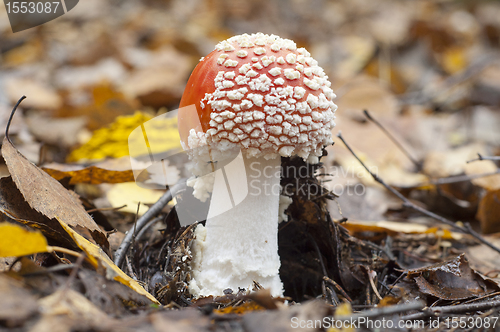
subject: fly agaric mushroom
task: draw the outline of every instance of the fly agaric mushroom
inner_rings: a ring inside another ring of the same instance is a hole
[[[283,287],[279,275],[280,260],[278,254],[277,238],[280,197],[280,157],[298,156],[311,163],[318,163],[323,147],[332,143],[331,130],[334,126],[334,113],[337,107],[332,101],[335,95],[323,70],[304,48],[297,48],[293,41],[276,36],[259,33],[235,36],[216,45],[215,50],[201,60],[190,77],[180,104],[180,108],[194,104],[201,126],[190,125],[194,121],[185,114],[179,113],[179,126],[184,146],[188,149],[197,147],[201,139],[214,151],[227,151],[234,148],[241,149],[250,187],[248,194],[242,202],[226,212],[210,217],[214,199],[226,185],[215,180],[209,214],[205,226],[197,225],[193,249],[192,278],[189,289],[195,296],[223,295],[225,289],[249,288],[255,282],[270,290],[273,296],[281,296]]]

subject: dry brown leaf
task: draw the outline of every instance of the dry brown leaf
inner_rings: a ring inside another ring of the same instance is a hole
[[[67,190],[61,184],[35,165],[28,161],[22,154],[17,151],[7,138],[4,138],[1,151],[13,180],[19,190],[25,199],[32,208],[51,219],[56,219],[74,227],[81,227],[90,231],[94,240],[108,249],[109,245],[105,234],[87,213],[80,202],[76,194]]]
[[[395,235],[399,233],[416,234],[433,233],[439,235],[441,239],[459,240],[463,238],[463,234],[457,233],[453,233],[448,230],[441,230],[435,227],[429,227],[425,225],[414,223],[405,222],[383,221],[370,222],[364,221],[350,220],[342,225],[354,234],[358,232],[372,232],[385,233],[391,236]]]
[[[79,165],[64,164],[52,163],[44,166],[41,168],[57,180],[60,180],[64,178],[70,178],[70,184],[83,183],[95,184],[108,183],[113,183],[134,182],[134,176],[130,166],[129,156],[117,159],[112,159],[86,167]]]
[[[119,268],[113,262],[104,252],[101,248],[88,241],[63,222],[60,223],[77,244],[87,255],[90,262],[96,269],[100,267],[104,268],[106,272],[106,278],[110,280],[115,280],[129,287],[138,293],[144,296],[154,303],[158,304],[160,303],[135,280],[130,277]]]
[[[481,228],[482,232],[486,234],[500,231],[500,190],[494,190],[492,191],[488,191],[484,197],[480,201],[478,210],[477,214],[477,218],[481,224]]]
[[[28,290],[24,288],[22,282],[10,277],[5,274],[0,274],[0,292],[2,295],[2,301],[0,301],[0,321],[3,321],[2,325],[13,326],[37,314],[39,309],[34,296]]]
[[[498,285],[492,281],[481,277],[477,272],[470,268],[469,264],[463,253],[452,260],[430,266],[408,271],[407,279],[414,280],[422,293],[431,295],[444,300],[458,300],[481,296],[500,290]]]
[[[86,121],[84,117],[58,118],[54,118],[42,115],[39,113],[30,113],[26,118],[26,122],[31,133],[39,140],[46,143],[66,147],[72,147],[78,143],[78,133],[84,128]]]
[[[366,76],[361,76],[350,81],[344,86],[340,88],[336,91],[338,98],[334,101],[338,106],[337,114],[357,117],[362,115],[362,111],[366,109],[370,111],[375,117],[386,116],[395,116],[399,111],[398,101],[392,92],[381,84],[379,80]]]
[[[488,160],[479,161],[465,164],[465,173],[470,176],[489,173],[493,173],[497,171],[497,167],[493,161]],[[499,190],[500,188],[500,174],[493,175],[470,180],[473,184],[490,191]]]
[[[470,144],[456,149],[445,151],[432,151],[428,153],[424,161],[423,170],[425,174],[436,177],[445,177],[462,174],[465,170],[468,161],[476,157],[478,152],[484,154],[484,146],[480,144]]]
[[[39,300],[38,303],[43,314],[33,327],[31,331],[49,332],[50,331],[69,331],[82,326],[99,327],[105,326],[112,323],[113,319],[94,305],[83,295],[71,289],[61,289]]]
[[[114,122],[117,116],[131,114],[133,114],[138,106],[137,102],[125,98],[122,93],[118,92],[110,84],[102,83],[91,87],[89,92],[92,96],[92,99],[87,103],[78,106],[72,107],[68,105],[57,110],[54,116],[63,117],[74,117],[83,116],[88,120],[87,125],[88,129],[93,130],[100,128]]]
[[[189,58],[175,50],[173,47],[165,47],[152,54],[148,66],[135,71],[128,78],[122,85],[122,90],[127,97],[139,99],[143,105],[155,107],[161,107],[176,102],[182,94],[186,80],[192,67]]]
[[[45,83],[37,82],[31,79],[10,78],[6,83],[6,89],[9,99],[14,102],[19,99],[20,90],[21,92],[31,97],[24,102],[23,106],[32,108],[43,109],[56,109],[62,106],[62,99],[54,89],[49,88],[49,85]]]
[[[41,231],[48,239],[56,241],[70,248],[74,247],[73,241],[61,226],[57,220],[47,218],[47,217],[31,208],[15,185],[10,176],[0,179],[0,212],[12,219],[16,221]]]

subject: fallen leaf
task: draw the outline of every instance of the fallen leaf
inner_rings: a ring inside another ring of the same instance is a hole
[[[489,160],[485,160],[481,161],[477,161],[465,164],[464,166],[466,174],[470,176],[482,174],[493,173],[499,170],[498,169],[494,162]],[[471,182],[475,185],[490,191],[500,190],[500,174],[493,175],[472,179]]]
[[[6,87],[7,93],[11,101],[14,102],[18,100],[20,91],[24,94],[30,96],[22,105],[25,107],[40,109],[56,109],[62,106],[62,99],[53,88],[49,88],[49,84],[40,82],[30,79],[10,78],[6,83]]]
[[[366,76],[360,76],[350,81],[345,85],[336,91],[338,98],[334,101],[338,106],[337,115],[350,116],[362,116],[362,111],[366,109],[370,111],[375,116],[395,116],[399,111],[398,101],[392,92],[382,85],[379,80]]]
[[[426,157],[423,166],[424,173],[430,176],[437,177],[445,177],[462,174],[465,170],[467,163],[467,161],[477,157],[477,153],[484,153],[484,147],[480,144],[471,144],[447,151],[430,151]]]
[[[186,81],[192,68],[189,57],[179,52],[172,47],[168,46],[161,49],[152,54],[148,66],[135,71],[126,79],[122,86],[123,93],[131,98],[138,98],[143,105],[151,106],[157,108],[165,106],[177,101],[182,95]]]
[[[2,273],[0,276],[0,294],[2,294],[2,299],[0,302],[0,321],[2,322],[2,326],[8,326],[12,327],[18,325],[22,325],[24,321],[37,314],[39,308],[36,302],[36,298],[26,289],[23,286],[21,282]]]
[[[132,131],[145,122],[153,118],[145,113],[137,111],[135,114],[127,116],[118,116],[112,124],[108,127],[99,129],[94,132],[91,138],[87,143],[72,151],[68,158],[68,162],[84,162],[101,160],[105,158],[120,158],[129,154],[128,138]]]
[[[498,232],[500,231],[500,190],[493,190],[491,191],[487,191],[484,197],[480,201],[477,213],[477,218],[480,222],[481,226],[481,231],[486,234]]]
[[[32,113],[25,117],[25,120],[31,133],[39,140],[46,143],[66,147],[71,147],[78,143],[78,132],[85,127],[86,119],[82,117],[62,118],[55,118],[44,116],[38,113]]]
[[[88,92],[85,88],[78,96],[78,92],[71,90],[75,95],[69,94],[66,98],[67,100],[65,105],[57,110],[54,115],[58,117],[85,117],[87,121],[87,129],[94,130],[109,125],[114,122],[117,117],[127,115],[133,115],[139,104],[133,100],[130,100],[124,97],[123,94],[115,90],[113,86],[108,83],[101,83],[92,86]],[[72,99],[78,100],[81,99],[83,94],[85,102],[75,105],[70,104]],[[108,63],[108,67],[101,68],[101,74],[107,69],[113,66]],[[77,77],[67,74],[66,78],[70,77],[73,80],[77,80]],[[63,85],[62,87],[68,87]]]
[[[417,234],[431,233],[438,235],[443,239],[452,240],[459,240],[463,238],[463,235],[458,233],[454,233],[447,230],[441,230],[436,227],[430,227],[420,224],[405,222],[383,221],[368,222],[366,221],[356,221],[350,220],[342,225],[352,233],[363,232],[372,232],[385,233],[391,236],[398,234],[396,233]]]
[[[445,262],[409,271],[406,278],[415,281],[418,287],[421,292],[445,300],[459,300],[482,296],[500,289],[497,284],[490,280],[482,277],[476,272],[470,268],[469,264],[463,253],[453,259]]]
[[[285,307],[279,310],[253,311],[241,317],[243,330],[248,331],[293,331],[299,329],[301,331],[317,331],[317,329],[312,326],[315,320],[322,320],[326,315],[331,315],[331,311],[326,303],[317,300],[303,303],[300,305],[296,305]],[[299,328],[301,322],[303,324],[302,328]]]
[[[182,310],[177,310],[157,311],[150,316],[151,323],[153,326],[155,332],[174,332],[178,331],[189,332],[193,332],[206,331],[210,329],[211,321],[208,315],[203,315],[199,310],[192,308],[185,308]]]
[[[42,169],[57,180],[61,180],[64,178],[70,178],[69,184],[86,183],[90,184],[113,183],[117,183],[130,182],[134,181],[134,175],[130,165],[130,159],[127,157],[123,157],[118,159],[111,159],[89,166],[85,167],[81,165],[52,163],[43,166]]]
[[[441,64],[444,70],[450,74],[454,74],[463,70],[468,64],[468,60],[465,48],[459,47],[449,47],[441,54],[440,59]]]
[[[43,53],[43,44],[39,38],[33,37],[27,42],[4,53],[2,57],[2,61],[6,67],[13,67],[33,63],[39,60]]]
[[[81,227],[90,231],[95,241],[108,249],[109,245],[105,234],[87,213],[80,202],[77,195],[63,187],[60,183],[38,167],[27,160],[22,154],[17,151],[7,138],[4,138],[1,151],[13,180],[19,190],[24,198],[33,209],[41,213],[51,219],[56,219],[74,227]]]
[[[38,301],[42,313],[41,317],[32,328],[32,331],[48,332],[51,331],[70,331],[76,329],[80,326],[84,325],[86,326],[101,327],[111,323],[113,319],[100,310],[82,294],[72,289],[61,289],[43,298]]]
[[[0,222],[0,257],[18,257],[32,254],[40,252],[48,252],[47,241],[41,232],[36,231],[29,231],[21,226],[6,222]]]
[[[249,301],[251,302],[246,302],[240,305],[235,307],[231,306],[228,306],[224,308],[218,309],[214,311],[215,313],[220,315],[229,314],[244,314],[255,311],[261,311],[266,309],[262,306],[256,303],[257,302]]]
[[[61,224],[64,228],[77,244],[88,256],[92,265],[96,268],[100,266],[104,267],[106,271],[106,275],[107,279],[113,279],[135,290],[136,292],[145,296],[154,303],[159,304],[157,300],[143,288],[141,287],[139,283],[131,278],[115,265],[111,259],[106,255],[102,249],[87,240],[62,221]]]
[[[18,222],[29,226],[42,232],[48,240],[56,241],[58,245],[63,245],[72,248],[74,245],[72,239],[67,234],[56,219],[51,219],[31,208],[29,204],[25,200],[21,193],[16,186],[10,176],[0,179],[0,212],[12,219]]]
[[[112,207],[120,207],[125,205],[127,206],[119,210],[122,212],[127,212],[135,214],[137,211],[137,206],[140,201],[141,205],[139,211],[139,215],[143,214],[147,211],[144,204],[153,204],[163,195],[163,191],[156,190],[140,187],[135,183],[126,183],[116,184],[105,194]]]

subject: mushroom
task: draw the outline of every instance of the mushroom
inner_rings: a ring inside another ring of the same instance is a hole
[[[179,126],[185,149],[198,147],[203,140],[210,148],[210,153],[224,153],[236,149],[241,149],[247,180],[248,193],[241,203],[221,214],[210,214],[217,206],[217,196],[227,195],[225,178],[216,174],[206,226],[198,225],[195,232],[190,292],[196,296],[222,295],[227,288],[237,291],[241,288],[249,289],[255,282],[270,290],[273,296],[282,296],[283,288],[279,275],[279,261],[277,239],[280,204],[280,157],[298,156],[311,163],[318,163],[324,146],[331,144],[331,130],[334,126],[334,113],[337,107],[332,101],[335,95],[323,70],[304,48],[298,48],[293,41],[273,35],[258,33],[235,36],[216,45],[215,50],[201,60],[190,77],[180,103],[180,108],[195,104],[199,125],[189,115],[179,112]]]

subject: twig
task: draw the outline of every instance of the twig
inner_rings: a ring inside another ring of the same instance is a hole
[[[487,160],[496,161],[500,161],[500,156],[483,156],[479,153],[477,153],[478,157],[478,158],[473,159],[466,162],[468,163],[476,161]]]
[[[131,263],[128,257],[129,256],[125,256],[125,260],[127,269],[130,276],[136,281],[138,280],[136,275],[134,271]]]
[[[486,302],[465,304],[451,306],[445,306],[429,308],[425,309],[421,312],[401,317],[402,320],[412,320],[423,319],[429,317],[436,317],[441,316],[444,314],[456,314],[471,313],[473,312],[487,310],[495,308],[500,307],[500,301],[494,301],[490,302]]]
[[[429,92],[425,91],[411,92],[400,97],[400,100],[408,104],[424,104],[436,98],[441,94],[467,80],[479,73],[488,66],[498,61],[499,57],[498,52],[493,52],[480,57],[464,70],[456,74],[449,77],[442,82],[439,87],[436,88]]]
[[[495,170],[497,171],[478,174],[453,176],[444,178],[440,178],[435,180],[432,180],[427,183],[423,183],[414,187],[417,187],[424,186],[428,184],[438,185],[455,183],[469,181],[475,179],[486,177],[498,174],[500,174],[500,169]]]
[[[425,307],[424,303],[420,302],[415,302],[409,303],[404,304],[378,308],[376,309],[365,311],[364,312],[347,316],[343,316],[335,317],[335,320],[345,321],[350,322],[355,321],[360,318],[371,318],[371,319],[379,317],[393,315],[415,310],[420,310]]]
[[[83,253],[82,255],[78,257],[70,274],[66,282],[61,288],[61,293],[66,293],[65,291],[69,288],[71,284],[74,280],[76,277],[78,271],[81,267],[85,258],[86,258],[86,255]]]
[[[59,264],[54,266],[48,267],[42,270],[37,270],[31,271],[27,273],[22,274],[23,277],[34,276],[38,275],[49,274],[55,272],[63,271],[71,269],[78,267],[74,264],[73,263],[69,264]]]
[[[476,302],[482,300],[486,298],[489,298],[495,296],[500,295],[500,292],[495,292],[482,296],[481,297],[472,299],[465,302],[462,304],[466,304]]]
[[[372,117],[368,110],[364,110],[363,112],[367,119],[371,121],[384,132],[395,145],[404,153],[407,157],[417,168],[419,171],[422,167],[422,163],[417,160],[410,154],[394,136],[382,125],[379,121]]]
[[[121,209],[126,207],[127,206],[126,204],[118,207],[96,208],[87,210],[85,211],[88,213],[106,211],[117,211]]]
[[[18,101],[11,112],[5,131],[5,136],[9,142],[10,143],[13,145],[10,139],[9,135],[9,131],[12,120],[15,113],[18,107],[23,100],[27,98],[23,95]]]
[[[162,220],[163,219],[160,215],[160,217],[157,217],[148,222],[137,234],[135,238],[136,241],[139,241],[149,228],[157,222]]]
[[[323,276],[323,280],[329,283],[335,287],[344,297],[348,302],[352,302],[352,300],[341,286],[333,280],[327,277],[328,276]]]
[[[367,272],[370,284],[375,294],[379,301],[382,301],[382,298],[377,289],[374,282],[371,272],[372,272],[371,270],[367,270]]]
[[[86,257],[84,253],[77,252],[70,249],[65,248],[56,246],[48,246],[49,252],[59,252],[74,256],[79,258],[79,257],[83,256]]]
[[[172,192],[176,192],[180,189],[185,186],[184,180],[177,184],[165,192],[155,204],[153,204],[145,214],[137,220],[137,221],[127,233],[125,237],[119,247],[115,253],[115,257],[114,262],[119,268],[123,262],[125,255],[129,248],[131,243],[134,236],[134,229],[140,230],[153,218],[169,203],[172,199]]]
[[[382,179],[372,172],[356,154],[343,138],[340,132],[337,136],[338,136],[348,149],[351,153],[359,162],[373,178],[374,180],[384,186],[388,190],[396,196],[403,201],[403,206],[410,208],[439,221],[444,224],[448,225],[454,229],[463,233],[468,234],[472,236],[480,242],[486,245],[492,249],[500,253],[500,248],[497,247],[483,238],[483,237],[472,229],[468,223],[464,224],[464,227],[459,227],[456,223],[452,221],[427,210],[413,203],[395,189],[384,182]]]

